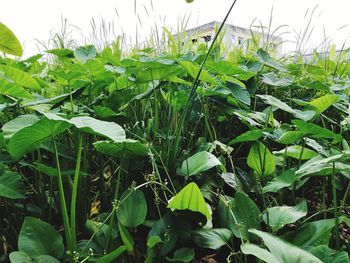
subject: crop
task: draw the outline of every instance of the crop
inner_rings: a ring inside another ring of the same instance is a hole
[[[45,51],[54,58],[46,62],[40,54],[24,60],[0,57],[0,114],[2,129],[0,139],[0,261],[27,262],[254,262],[258,259],[267,262],[349,262],[350,151],[349,141],[350,49],[344,50],[337,57],[331,52],[326,56],[315,53],[313,62],[305,62],[301,56],[278,60],[256,45],[244,51],[237,47],[224,57],[220,40],[211,46],[200,45],[195,49],[182,49],[175,40],[170,38],[169,49],[159,52],[150,47],[125,53],[117,43],[98,52],[92,44],[73,49],[58,48]],[[22,50],[12,31],[0,24],[0,51],[21,57]]]

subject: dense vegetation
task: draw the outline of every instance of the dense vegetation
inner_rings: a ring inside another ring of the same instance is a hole
[[[298,56],[278,61],[264,49],[252,44],[247,49],[237,48],[223,54],[220,39],[213,45],[210,54],[205,44],[194,48],[169,36],[169,44],[161,50],[150,48],[123,53],[118,42],[98,52],[94,46],[83,46],[72,50],[63,47],[47,51],[48,60],[39,55],[23,60],[5,57],[0,57],[0,113],[2,130],[0,138],[0,262],[178,262],[255,262],[259,258],[266,262],[348,262],[349,239],[350,163],[349,128],[350,63],[347,49],[336,57],[332,50],[326,55],[316,54],[309,62]],[[0,51],[19,56],[23,51],[9,29],[0,24]]]

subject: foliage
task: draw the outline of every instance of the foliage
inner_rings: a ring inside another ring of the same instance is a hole
[[[24,60],[0,57],[0,113],[2,128],[0,135],[0,256],[0,262],[163,262],[289,262],[348,262],[350,173],[349,108],[350,63],[348,57],[319,57],[310,63],[295,57],[279,60],[265,50],[254,46],[246,49],[234,48],[224,55],[222,43],[214,42],[212,46],[179,44],[172,35],[172,41],[161,52],[151,47],[124,52],[118,43],[100,50],[91,45],[70,49],[65,47],[49,50],[50,61],[40,55]],[[22,52],[11,32],[0,24],[0,50],[19,57]],[[1,42],[11,38],[7,49]]]

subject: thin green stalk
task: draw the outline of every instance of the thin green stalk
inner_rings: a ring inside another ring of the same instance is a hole
[[[214,45],[216,42],[227,20],[229,15],[231,12],[237,1],[238,0],[234,0],[226,15],[217,32],[202,62],[196,77],[192,85],[192,87],[184,110],[180,118],[180,121],[178,126],[176,130],[175,131],[175,142],[174,149],[171,160],[170,161],[174,160],[178,153],[180,145],[180,141],[181,133],[183,128],[189,112],[191,112],[194,96],[198,87],[200,82],[199,80],[201,73]]]
[[[56,163],[57,170],[58,176],[58,186],[61,209],[64,227],[64,230],[67,244],[68,250],[73,251],[74,246],[72,242],[72,239],[70,231],[69,219],[68,215],[67,208],[64,191],[62,176],[60,166],[58,154],[57,147],[54,137],[52,137],[54,148]]]
[[[76,249],[76,241],[77,243],[76,236],[76,206],[78,190],[78,186],[81,162],[82,144],[82,137],[81,133],[77,130],[77,138],[78,142],[77,153],[76,168],[75,166],[74,181],[73,186],[71,203],[70,214],[70,228],[71,236],[73,244],[73,248]]]
[[[340,242],[339,223],[339,218],[337,204],[336,186],[335,169],[335,162],[333,162],[333,171],[331,177],[332,175],[332,186],[333,204],[334,213],[335,227],[335,231],[336,245],[336,249],[339,250],[340,248]]]

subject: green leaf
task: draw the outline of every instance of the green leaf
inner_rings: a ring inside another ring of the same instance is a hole
[[[288,232],[283,236],[283,238],[297,246],[303,249],[308,249],[308,248],[320,245],[328,245],[331,237],[332,231],[335,225],[335,219],[324,219],[320,220],[311,222],[304,224],[296,230]]]
[[[186,176],[191,176],[208,170],[214,167],[222,164],[214,155],[208,152],[204,151],[197,153],[183,161],[181,168],[182,173]]]
[[[264,130],[260,130],[259,129],[255,130],[251,130],[246,132],[242,134],[241,134],[234,139],[230,141],[229,145],[230,145],[243,142],[251,141],[255,141],[261,138],[263,135]]]
[[[219,216],[220,226],[230,229],[236,237],[241,238],[244,240],[249,240],[253,238],[248,232],[248,228],[255,228],[260,229],[259,219],[260,215],[259,209],[253,200],[249,198],[249,196],[242,191],[238,191],[235,196],[235,198],[224,197],[225,202],[220,199],[218,210]]]
[[[100,141],[96,142],[93,144],[96,150],[104,154],[115,157],[131,157],[144,156],[148,154],[149,150],[147,146],[136,140],[128,139],[127,139],[120,141],[116,142],[104,141]]]
[[[4,124],[2,128],[5,141],[9,141],[16,132],[28,126],[30,126],[32,125],[40,119],[35,115],[31,114],[27,114],[25,115],[21,115]]]
[[[92,134],[103,136],[115,141],[117,141],[124,140],[126,137],[125,132],[123,128],[117,124],[113,122],[108,122],[95,119],[91,117],[85,116],[81,116],[83,117],[75,117],[69,120],[69,123],[71,123],[80,130],[87,133]]]
[[[305,200],[304,200],[295,206],[277,206],[269,208],[267,210],[263,215],[263,219],[265,223],[272,227],[273,230],[276,231],[283,227],[285,225],[290,224],[295,222],[301,218],[307,215],[307,205]]]
[[[230,90],[234,97],[234,98],[243,103],[249,106],[251,104],[251,100],[250,95],[246,88],[236,83],[231,81],[227,81],[226,84],[227,88]]]
[[[276,177],[273,178],[272,181],[268,182],[266,186],[264,187],[263,188],[263,193],[273,192],[275,193],[279,191],[281,189],[286,187],[290,187],[297,179],[297,177],[295,175],[295,171],[290,169],[282,173],[280,176]]]
[[[229,230],[224,228],[214,228],[212,229],[202,229],[195,231],[192,232],[192,234],[194,241],[199,247],[215,249],[216,250],[227,244],[227,243],[231,238],[233,233]]]
[[[271,72],[263,74],[261,80],[262,82],[271,86],[280,87],[287,87],[293,84],[294,81],[294,77],[292,76],[280,77],[276,74],[274,72]]]
[[[37,91],[41,91],[41,87],[33,77],[27,73],[21,70],[14,67],[8,66],[7,66],[3,68],[7,76],[8,77],[16,83],[17,85]]]
[[[71,125],[68,123],[61,121],[56,121],[43,118],[35,123],[20,130],[13,135],[9,142],[8,146],[8,150],[11,156],[15,159],[19,159],[25,154],[30,152],[40,147],[40,144],[45,140],[51,137],[61,133],[68,129]]]
[[[277,259],[277,262],[283,263],[323,263],[319,259],[308,252],[288,243],[280,238],[276,237],[271,234],[254,229],[250,229],[249,232],[256,235],[262,239],[265,245],[269,250],[270,253]],[[266,262],[276,262],[276,261],[265,261],[265,258],[259,258]],[[267,259],[271,260],[271,256]],[[263,253],[258,256],[264,255]],[[252,253],[247,253],[250,254]]]
[[[303,147],[299,145],[291,145],[293,146],[288,146],[288,147],[279,151],[276,151],[272,153],[275,155],[283,156],[285,155],[292,158],[300,160],[308,160],[318,155],[318,153],[305,147]]]
[[[118,227],[119,231],[122,241],[125,246],[127,251],[129,252],[133,252],[134,250],[134,241],[128,230],[119,222],[118,223]]]
[[[337,95],[333,94],[328,94],[313,100],[308,104],[312,105],[315,109],[316,107],[318,114],[320,114],[325,111],[331,106],[339,100],[339,98]]]
[[[341,141],[343,139],[341,135],[333,133],[333,132],[325,128],[323,128],[315,124],[306,122],[301,120],[292,120],[292,122],[298,129],[306,134],[310,137],[316,139],[332,139],[333,143],[337,143]]]
[[[256,54],[260,62],[266,66],[276,69],[282,72],[286,72],[287,70],[284,65],[283,65],[272,58],[267,52],[262,49],[259,49]]]
[[[158,236],[151,236],[147,241],[147,247],[152,248],[158,244],[158,243],[162,243],[163,242],[161,238]]]
[[[273,174],[275,171],[275,161],[272,154],[266,146],[260,142],[257,142],[252,145],[247,160],[247,165],[255,171],[261,176],[267,176]]]
[[[188,248],[180,248],[174,252],[174,254],[172,258],[168,257],[166,257],[167,260],[171,262],[186,262],[184,263],[190,262],[194,259],[195,255],[194,249]]]
[[[24,252],[22,251],[15,251],[10,253],[9,258],[11,263],[34,263],[30,256]]]
[[[245,243],[241,244],[241,250],[243,254],[248,255],[252,255],[268,263],[282,263],[278,260],[277,260],[275,256],[267,250],[262,248],[259,246],[254,244],[248,243]]]
[[[0,51],[12,55],[17,56],[19,57],[23,55],[23,50],[21,45],[19,41],[12,31],[2,23],[0,21]]]
[[[25,198],[25,186],[22,178],[20,174],[10,171],[6,170],[2,172],[0,176],[0,196],[3,197],[11,199],[21,199]]]
[[[107,107],[99,106],[95,106],[94,109],[95,114],[99,117],[103,118],[114,117],[118,115],[118,114],[111,109]]]
[[[314,248],[310,249],[310,253],[311,253],[320,259],[324,263],[348,263],[350,262],[349,257],[347,252],[343,251],[336,251],[329,248],[328,246],[324,245],[319,245],[321,246],[313,247]]]
[[[126,246],[121,246],[119,247],[108,254],[104,256],[97,260],[97,263],[110,263],[115,262],[115,261],[119,256],[121,254],[126,250]]]
[[[287,131],[283,133],[276,141],[282,144],[291,144],[295,143],[301,139],[305,134],[305,132],[299,131]]]
[[[38,263],[60,263],[57,259],[51,256],[47,255],[42,255],[34,257],[33,258],[33,262]]]
[[[38,219],[31,217],[25,217],[19,236],[18,241],[18,246],[19,250],[24,252],[31,256],[35,256],[48,255],[52,256],[58,259],[63,255],[64,251],[63,239],[53,227],[49,224]]]
[[[178,61],[178,62],[186,71],[191,77],[195,79],[197,76],[199,72],[200,68],[200,66],[194,62],[190,61]],[[201,72],[199,79],[199,80],[213,84],[217,84],[217,82],[204,68]]]
[[[5,95],[12,96],[18,98],[29,98],[29,99],[33,97],[30,92],[27,91],[27,90],[20,86],[14,83],[12,83],[3,79],[0,79],[0,93],[1,95]]]
[[[259,97],[264,100],[265,103],[282,110],[286,112],[290,113],[294,115],[296,114],[296,111],[289,106],[285,103],[274,97],[270,95],[257,95],[255,96]]]
[[[142,191],[138,189],[136,190],[129,189],[124,192],[120,198],[120,204],[117,211],[117,217],[121,224],[125,225],[123,226],[134,228],[140,225],[145,221],[147,214],[147,205],[145,197]]]
[[[211,218],[211,216],[203,196],[201,192],[196,183],[192,182],[187,185],[178,193],[171,199],[167,207],[170,208],[178,210],[190,210],[194,212],[198,212],[204,215],[209,221]]]
[[[87,46],[83,46],[79,47],[74,50],[74,55],[75,57],[80,63],[85,64],[87,61],[88,60],[95,58],[96,54],[96,49],[93,45],[89,45]]]

